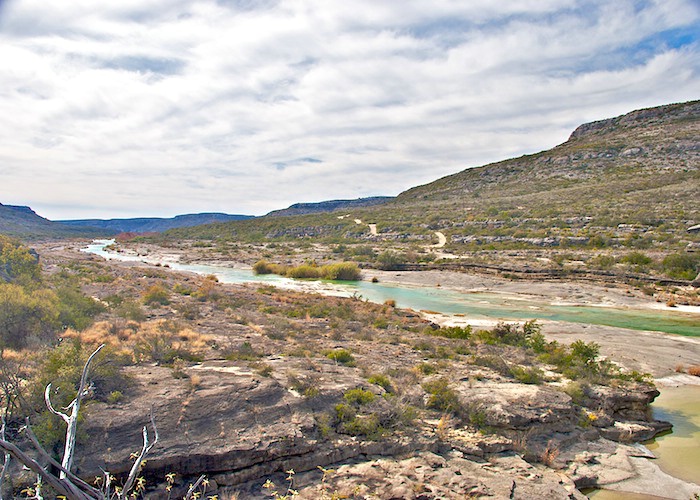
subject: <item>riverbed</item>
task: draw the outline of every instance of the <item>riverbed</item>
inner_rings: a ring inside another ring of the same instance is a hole
[[[82,250],[110,259],[166,265],[175,270],[215,276],[223,283],[256,283],[339,296],[353,296],[380,303],[394,299],[398,307],[414,309],[441,323],[483,325],[499,321],[543,320],[547,336],[565,341],[574,337],[601,343],[601,351],[627,366],[659,376],[671,374],[677,365],[700,364],[700,315],[696,312],[655,310],[649,307],[623,307],[606,304],[590,305],[553,303],[528,293],[469,291],[439,286],[422,286],[414,284],[364,281],[349,283],[322,281],[297,280],[271,275],[254,275],[251,269],[226,267],[210,264],[181,264],[177,259],[111,252],[104,248],[114,241],[100,239]],[[656,461],[662,470],[678,478],[697,483],[700,469],[700,385],[688,385],[677,388],[661,387],[662,394],[653,405],[656,418],[673,422],[674,432],[658,437],[647,445],[657,457]],[[598,499],[651,499],[659,497],[631,495],[616,492],[598,491],[591,495]],[[385,272],[382,282],[390,278]]]

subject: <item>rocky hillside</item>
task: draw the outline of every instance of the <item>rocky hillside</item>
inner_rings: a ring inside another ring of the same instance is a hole
[[[503,250],[560,247],[651,249],[662,252],[683,251],[688,245],[700,248],[700,234],[686,231],[700,221],[700,107],[700,100],[635,111],[616,118],[580,125],[565,143],[543,152],[467,170],[406,191],[393,200],[377,206],[353,209],[345,220],[333,214],[310,214],[271,220],[267,217],[245,222],[202,227],[173,233],[174,238],[199,238],[259,241],[274,239],[313,239],[349,243],[367,241],[407,244],[429,241],[435,231],[441,231],[447,238],[447,250],[459,254],[482,249]]]
[[[188,214],[180,215],[170,218],[137,218],[115,219],[98,219],[68,220],[56,221],[65,225],[73,227],[85,227],[105,229],[116,232],[133,232],[137,233],[152,232],[160,232],[175,228],[186,227],[190,227],[199,225],[238,220],[244,220],[252,218],[254,216],[242,215],[233,215],[222,213],[199,213],[197,214]]]
[[[3,234],[28,240],[80,237],[92,237],[110,235],[115,232],[108,230],[99,230],[94,228],[76,227],[67,227],[59,223],[51,221],[36,214],[30,207],[22,206],[4,205],[0,204],[0,234]]]
[[[628,193],[681,184],[685,180],[696,179],[700,166],[700,100],[635,111],[618,117],[581,125],[574,131],[566,142],[550,150],[467,170],[440,179],[429,184],[411,189],[399,195],[397,201],[403,203],[419,203],[425,200],[446,200],[477,196],[517,197],[536,193],[558,191],[565,193],[567,189],[594,182],[609,183],[626,187],[618,192],[618,197]],[[698,190],[700,186],[697,182],[692,188]]]
[[[285,209],[273,211],[267,214],[268,217],[302,215],[314,213],[329,212],[344,210],[354,210],[360,208],[384,204],[392,199],[392,197],[379,196],[375,197],[362,198],[351,200],[333,200],[314,203],[300,203],[294,204]]]

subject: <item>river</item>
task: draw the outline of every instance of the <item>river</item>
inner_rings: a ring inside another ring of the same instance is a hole
[[[223,283],[262,283],[287,288],[339,296],[360,296],[371,301],[381,303],[389,299],[395,300],[398,307],[432,311],[447,314],[461,314],[477,320],[520,320],[539,319],[612,326],[638,330],[655,331],[690,336],[700,336],[700,322],[696,316],[690,313],[588,306],[566,306],[546,304],[492,293],[467,293],[439,288],[365,282],[339,282],[295,280],[274,275],[255,275],[252,270],[200,264],[183,264],[173,261],[161,261],[152,258],[108,251],[104,249],[115,240],[97,240],[81,251],[116,260],[166,264],[172,269],[207,275],[213,274]],[[700,385],[675,388],[661,388],[662,393],[653,405],[654,416],[658,419],[670,421],[674,426],[673,432],[652,440],[646,445],[657,457],[656,461],[662,470],[676,477],[693,482],[699,482],[700,472]],[[651,499],[659,497],[633,495],[600,490],[590,495],[598,500]]]

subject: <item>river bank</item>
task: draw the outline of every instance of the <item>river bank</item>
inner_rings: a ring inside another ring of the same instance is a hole
[[[681,355],[685,355],[688,362],[693,364],[698,358],[697,339],[664,334],[633,331],[620,328],[606,329],[598,325],[593,326],[579,323],[543,321],[546,335],[550,338],[561,334],[563,343],[580,338],[586,341],[599,341],[601,333],[609,335],[612,341],[620,341],[620,355],[629,355],[629,360],[621,360],[609,344],[601,349],[602,353],[614,361],[626,365],[631,361],[651,363],[650,369],[639,371],[648,371],[657,376],[672,375],[674,367],[671,362],[676,360]],[[648,460],[638,457],[639,451],[626,445],[616,445],[609,442],[603,442],[592,445],[582,443],[582,447],[573,453],[567,463],[575,464],[577,471],[571,472],[572,477],[577,477],[581,484],[600,484],[601,470],[608,474],[609,484],[620,483],[633,477],[642,476],[653,478],[654,484],[662,484],[669,492],[671,487],[685,488],[682,483],[646,467]],[[152,264],[169,265],[175,270],[179,268],[177,255],[158,255],[150,254],[146,256],[140,255],[132,255],[132,266],[142,266],[141,260],[146,260]],[[518,302],[526,300],[530,303],[540,301],[543,306],[545,301],[543,293],[524,293],[529,291],[521,288],[515,298],[512,291],[509,300]],[[473,318],[466,315],[444,314],[444,320],[465,321],[476,327],[487,326],[485,318]],[[223,283],[229,276],[224,268],[201,265],[201,267],[183,269],[205,274],[215,272],[221,276]],[[519,387],[500,382],[482,395],[494,395],[494,390],[503,391],[507,388],[523,390],[523,395],[529,394],[528,386]],[[296,282],[300,290],[324,291],[323,287],[334,285],[314,282]],[[465,393],[479,392],[479,383],[470,380],[462,382]],[[528,413],[528,409],[512,401],[508,410]],[[652,350],[666,350],[667,356],[652,356],[645,350],[647,347]],[[449,286],[435,284],[424,286],[423,288],[449,291]],[[437,315],[424,310],[421,314],[432,320],[438,320]],[[393,348],[393,343],[376,345],[372,350]],[[587,288],[585,293],[595,294],[605,294],[605,290],[591,290]],[[255,282],[248,271],[244,269],[243,278]],[[566,283],[567,286],[573,286],[572,291],[579,294],[583,293],[574,284]],[[588,460],[592,457],[596,460],[597,468],[585,469],[590,465],[594,464]],[[381,276],[380,283],[390,283],[389,276]],[[521,282],[514,282],[519,286],[528,285]],[[372,275],[368,271],[366,279],[371,279]],[[417,304],[416,310],[426,309]],[[433,276],[423,276],[418,279],[432,278]],[[628,337],[621,337],[621,330]],[[639,342],[639,338],[644,338],[645,342]],[[279,280],[268,283],[278,284]],[[233,273],[231,279],[237,279]],[[494,414],[494,423],[498,420]],[[632,487],[626,491],[635,491]],[[419,287],[414,283],[412,287]],[[501,290],[507,288],[502,285]],[[393,291],[399,289],[394,286]],[[570,298],[563,294],[563,298]],[[593,449],[597,445],[600,449]],[[610,476],[613,471],[616,475]],[[456,277],[446,279],[458,279]],[[529,395],[529,401],[533,395]]]

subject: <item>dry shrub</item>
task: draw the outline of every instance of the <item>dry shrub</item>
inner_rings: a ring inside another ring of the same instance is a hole
[[[540,459],[543,464],[551,468],[559,454],[560,450],[556,443],[550,440],[545,448],[540,455]]]
[[[685,369],[684,365],[679,363],[679,364],[676,365],[674,371],[677,373],[685,373]]]
[[[688,367],[687,372],[687,373],[691,375],[700,377],[700,365],[695,365]]]
[[[90,345],[105,344],[114,348],[119,354],[133,354],[136,362],[151,359],[161,362],[172,362],[172,357],[180,354],[183,359],[202,354],[212,342],[213,337],[185,328],[171,321],[163,320],[157,320],[144,323],[128,322],[123,325],[106,321],[97,322],[81,332],[69,329],[64,332],[64,338],[78,339],[84,344]]]

